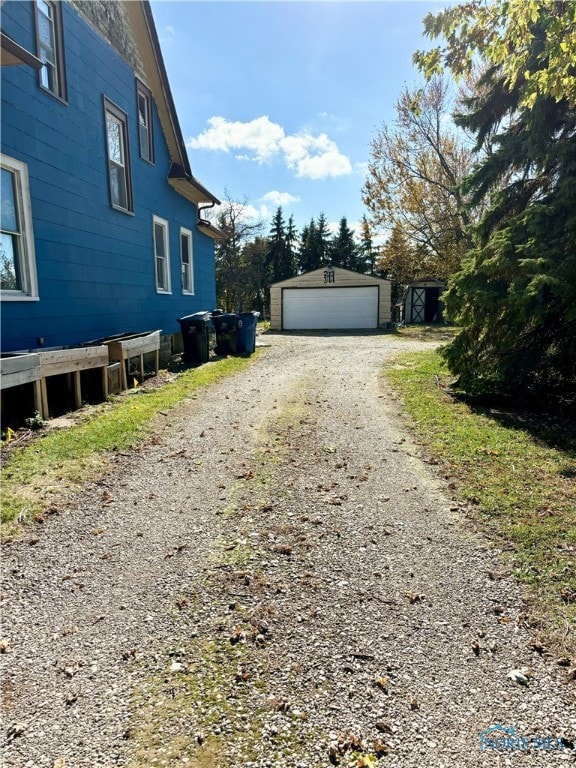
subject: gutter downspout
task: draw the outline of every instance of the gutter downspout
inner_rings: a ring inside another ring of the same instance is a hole
[[[205,222],[206,223],[211,223],[204,219],[201,216],[201,211],[210,209],[214,207],[215,207],[216,204],[213,200],[210,204],[202,206],[198,206],[197,211],[197,223]]]

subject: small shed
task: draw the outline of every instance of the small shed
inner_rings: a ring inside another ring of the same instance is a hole
[[[433,277],[428,277],[414,281],[407,286],[402,299],[403,321],[407,323],[444,323],[442,311],[443,306],[440,297],[445,288],[443,281]]]
[[[270,289],[270,302],[271,330],[374,329],[385,326],[391,321],[391,285],[389,281],[337,267],[327,266],[272,285]]]

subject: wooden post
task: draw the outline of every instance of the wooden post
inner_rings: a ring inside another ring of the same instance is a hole
[[[45,420],[49,419],[49,411],[48,398],[47,391],[46,378],[43,377],[40,381],[41,391],[41,407],[40,411],[43,419]]]
[[[73,380],[73,384],[75,404],[76,409],[80,409],[82,407],[81,384],[81,378],[80,371],[79,370],[72,372]]]
[[[33,390],[34,406],[35,410],[40,414],[43,419],[48,418],[44,414],[42,399],[42,389],[40,380],[35,380],[37,381],[32,382],[33,386]]]

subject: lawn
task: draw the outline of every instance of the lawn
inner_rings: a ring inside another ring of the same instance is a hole
[[[527,413],[519,410],[479,407],[468,403],[449,389],[451,378],[438,352],[401,354],[385,372],[392,386],[401,395],[414,432],[444,477],[453,496],[478,527],[504,549],[509,563],[518,579],[529,586],[531,622],[558,651],[576,653],[576,424],[563,414]]]

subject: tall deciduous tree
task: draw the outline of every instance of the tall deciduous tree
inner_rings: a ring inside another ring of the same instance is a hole
[[[470,58],[482,51],[487,66],[476,95],[468,99],[459,123],[476,134],[478,148],[488,139],[490,150],[465,184],[473,202],[486,202],[486,211],[476,231],[476,245],[446,296],[447,309],[464,327],[445,353],[451,367],[460,377],[461,385],[472,392],[564,394],[576,391],[576,71],[574,67],[576,48],[576,5],[568,2],[498,1],[485,5],[474,2],[449,9],[425,22],[431,36],[446,35],[446,46],[415,58],[430,73],[443,64],[458,75],[466,71]],[[479,48],[480,39],[488,44]]]
[[[396,225],[388,239],[382,247],[377,265],[379,272],[385,274],[386,278],[398,287],[398,292],[401,293],[404,287],[418,277],[423,276],[421,261],[418,255],[406,237],[402,228]]]
[[[216,223],[223,235],[222,239],[216,243],[215,253],[216,289],[218,305],[227,311],[235,312],[243,308],[247,293],[251,293],[252,289],[250,285],[251,277],[244,256],[243,249],[247,242],[258,233],[261,228],[261,223],[250,220],[246,213],[247,201],[235,202],[226,191],[226,198],[216,217]]]
[[[383,126],[372,143],[368,174],[363,190],[363,200],[370,211],[374,224],[385,229],[401,228],[410,245],[425,257],[424,272],[446,278],[459,268],[463,255],[471,244],[466,230],[470,223],[470,214],[460,188],[461,181],[471,168],[471,151],[455,131],[447,128],[446,117],[451,107],[447,80],[435,77],[424,88],[414,89],[404,88],[396,105],[396,119],[393,127]]]

